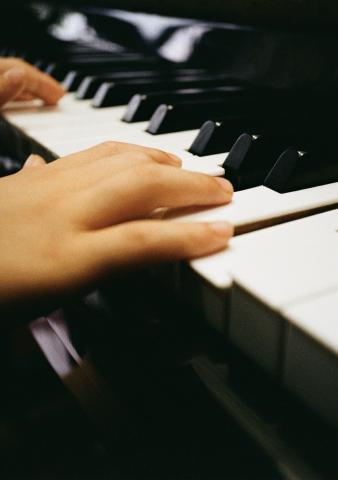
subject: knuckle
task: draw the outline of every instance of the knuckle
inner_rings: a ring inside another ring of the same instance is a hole
[[[159,162],[160,163],[168,163],[170,160],[170,156],[165,152],[159,149],[151,149],[151,155],[155,161]]]
[[[23,60],[12,56],[8,57],[5,59],[9,62],[14,63],[18,65],[22,64],[23,62],[24,64]]]
[[[148,163],[152,161],[152,158],[150,154],[144,150],[141,150],[134,153],[134,154],[140,162]],[[142,167],[141,170],[142,172]]]
[[[27,67],[28,65],[24,60],[16,58],[15,61],[15,66],[18,67],[19,67],[25,70],[26,71],[27,71]]]
[[[104,155],[111,155],[116,153],[117,147],[117,143],[114,141],[105,141],[99,145],[100,149],[102,150]]]

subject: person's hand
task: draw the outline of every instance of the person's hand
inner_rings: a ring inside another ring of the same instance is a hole
[[[50,76],[44,73],[21,59],[13,58],[0,58],[0,107],[10,101],[17,100],[32,100],[37,98],[43,100],[46,104],[51,105],[56,104],[65,92],[62,86]]]
[[[46,165],[39,156],[30,156],[23,170],[0,180],[0,310],[7,311],[19,305],[39,305],[64,298],[67,294],[84,291],[108,275],[134,267],[155,263],[203,256],[225,248],[233,231],[228,223],[207,224],[197,223],[186,224],[164,220],[154,220],[151,215],[156,209],[225,204],[231,200],[233,190],[229,181],[181,170],[179,161],[176,157],[157,150],[118,143],[106,143],[80,153],[74,154]]]

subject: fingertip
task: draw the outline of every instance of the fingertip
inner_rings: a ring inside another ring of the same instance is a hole
[[[48,97],[44,99],[45,104],[50,106],[54,106],[58,104],[58,103],[65,94],[65,93],[63,90],[61,94],[61,92],[57,92],[53,93],[52,92],[48,92]]]
[[[196,224],[196,232],[200,231],[199,232],[200,237],[200,241],[196,241],[194,245],[192,245],[193,250],[191,258],[197,258],[207,256],[218,252],[225,249],[228,246],[230,238],[233,236],[234,231],[234,227],[229,223],[220,221],[221,222],[204,223],[199,225],[202,227],[199,231]]]
[[[53,106],[57,104],[61,98],[65,95],[66,92],[62,85],[49,75],[44,73],[40,73],[40,79],[38,84],[40,87],[40,92],[37,92],[41,97],[47,105]]]
[[[178,258],[193,259],[211,255],[225,249],[228,245],[230,239],[234,232],[233,226],[227,222],[214,222],[212,223],[191,223],[184,226],[184,230],[176,230],[176,232],[180,237],[184,232],[184,236],[182,239],[182,248],[179,252]]]
[[[215,177],[215,179],[218,184],[225,193],[231,197],[233,196],[234,190],[232,184],[227,179],[220,177]]]

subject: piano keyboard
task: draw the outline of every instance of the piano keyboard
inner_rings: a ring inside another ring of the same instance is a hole
[[[182,159],[182,168],[215,176],[229,175],[237,187],[231,205],[177,214],[171,221],[229,221],[235,225],[236,236],[227,250],[218,254],[174,267],[165,278],[176,291],[203,312],[205,318],[248,356],[325,418],[338,427],[338,265],[338,155],[334,141],[329,155],[323,147],[323,157],[314,145],[313,132],[304,129],[299,137],[286,124],[284,136],[269,126],[266,117],[270,112],[279,129],[286,117],[275,118],[269,109],[261,116],[246,112],[236,117],[236,94],[229,88],[229,115],[218,112],[211,94],[206,90],[214,83],[205,79],[196,81],[197,90],[187,90],[187,98],[198,97],[197,104],[206,108],[205,116],[199,112],[197,124],[186,112],[195,112],[195,106],[186,102],[161,104],[161,87],[154,82],[148,89],[147,82],[139,83],[146,93],[127,88],[121,91],[133,92],[129,104],[120,105],[112,93],[115,83],[102,78],[89,93],[86,89],[93,81],[83,75],[77,84],[78,93],[68,93],[57,107],[45,107],[36,103],[8,105],[4,112],[6,120],[58,156],[64,156],[100,143],[114,140],[158,148],[174,153]],[[153,108],[139,121],[121,121],[133,117],[137,105],[147,100],[147,93]],[[220,89],[220,97],[226,106],[227,87],[216,82],[213,89]],[[167,98],[185,98],[184,93],[166,92]],[[230,132],[228,137],[212,137],[211,132]],[[231,143],[229,137],[235,139],[248,128],[249,134]],[[180,89],[193,86],[194,82],[185,81]],[[75,76],[67,76],[72,91],[71,81]],[[241,102],[239,107],[245,110],[246,103]],[[158,99],[158,105],[154,107],[154,98]],[[298,146],[290,142],[296,140],[300,142]],[[154,84],[154,97],[150,98]]]

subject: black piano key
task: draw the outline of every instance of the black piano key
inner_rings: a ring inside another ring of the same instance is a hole
[[[156,65],[162,63],[154,57],[126,53],[118,54],[113,54],[109,52],[98,53],[97,51],[89,54],[82,54],[77,53],[63,56],[61,64],[71,70],[71,69],[90,72],[91,71],[96,72],[96,69],[108,71],[117,67],[120,68],[124,67],[128,68],[132,65],[143,65],[143,69],[145,65]]]
[[[65,90],[69,92],[75,92],[79,87],[83,79],[85,78],[86,74],[80,71],[75,70],[71,70],[66,74],[64,79],[62,82],[62,84]]]
[[[201,127],[198,134],[188,150],[191,153],[198,156],[205,156],[229,151],[239,136],[245,131],[249,131],[253,134],[258,134],[261,130],[261,121],[257,118],[251,117],[245,116],[234,116],[222,121],[210,120],[206,121]]]
[[[205,77],[205,76],[180,76],[173,78],[169,78],[165,80],[150,79],[146,80],[139,79],[127,81],[122,83],[116,82],[111,83],[107,82],[100,87],[93,100],[93,107],[100,108],[127,104],[133,95],[151,92],[170,90],[174,91],[178,89],[191,88],[227,86],[228,81],[226,76]]]
[[[77,91],[76,96],[79,99],[88,99],[92,98],[103,83],[110,82],[141,79],[152,79],[155,81],[162,81],[170,79],[176,80],[177,77],[181,78],[183,77],[200,76],[205,75],[205,70],[193,69],[172,68],[168,70],[164,68],[155,69],[120,71],[109,73],[105,73],[104,75],[88,76],[83,79]],[[157,106],[164,102],[158,101]]]
[[[269,188],[280,193],[285,193],[298,190],[327,184],[338,181],[338,150],[334,148],[323,148],[323,151],[315,150],[307,152],[302,152],[298,151],[294,148],[287,148],[279,157],[277,161],[264,180],[264,185]]]
[[[75,96],[79,100],[86,100],[94,97],[96,92],[103,83],[110,82],[114,82],[114,75],[96,76],[89,76],[91,75],[85,77],[81,82]]]
[[[202,102],[184,102],[173,104],[163,104],[158,107],[151,118],[146,131],[154,135],[199,128],[206,118],[215,115],[219,117],[225,114],[226,110],[226,106],[218,101],[206,102],[208,109],[203,108]],[[218,112],[215,114],[215,110]]]
[[[236,141],[232,147],[223,165],[225,172],[225,177],[230,180],[236,191],[254,187],[262,184],[280,154],[288,145],[289,139],[281,135],[271,135],[253,136],[244,132]]]
[[[201,89],[183,89],[172,91],[168,91],[151,93],[137,94],[132,97],[127,106],[126,111],[122,119],[125,122],[130,123],[149,120],[157,108],[159,106],[163,103],[173,103],[185,100],[204,100],[221,98],[233,91],[237,91],[242,90],[242,87],[232,87],[221,87]]]
[[[35,67],[42,71],[43,71],[48,67],[49,63],[41,59],[37,59],[33,64]]]
[[[4,157],[0,156],[0,177],[2,177],[10,175],[17,172],[22,168],[22,164],[19,162],[8,157]]]
[[[69,71],[69,67],[68,69],[67,66],[53,62],[51,62],[44,68],[44,72],[50,75],[57,80],[61,82],[64,80]]]
[[[236,94],[217,99],[204,100],[181,102],[174,104],[164,104],[160,105],[151,118],[147,130],[151,134],[159,134],[198,128],[209,118],[214,118],[221,119],[232,118],[247,110],[252,111],[256,106],[256,100],[253,96],[247,95],[238,96]]]
[[[282,136],[289,139],[289,145],[296,145],[302,150],[306,150],[313,147],[331,132],[332,137],[335,137],[334,130],[335,120],[323,122],[321,115],[315,115],[316,111],[309,112],[307,109],[301,109],[295,106],[290,106],[286,100],[283,107],[279,106],[273,107],[271,111],[266,111],[265,107],[261,109],[254,109],[248,114],[238,115],[233,118],[228,118],[221,121],[210,120],[204,123],[195,139],[189,149],[189,152],[199,156],[211,155],[228,151],[240,134],[246,131],[254,135],[271,135]]]
[[[191,129],[201,127],[207,120],[212,118],[218,121],[212,125],[209,124],[203,134],[203,146],[208,142],[205,136],[206,132],[208,137],[214,133],[219,138],[211,148],[221,148],[221,150],[212,153],[220,153],[227,150],[240,133],[253,127],[269,123],[271,116],[276,117],[276,113],[281,109],[284,103],[284,96],[278,92],[270,91],[266,89],[243,88],[234,90],[217,99],[204,100],[187,102],[181,102],[160,106],[151,119],[147,132],[154,134],[158,134]],[[225,137],[230,139],[221,147],[222,139],[222,132],[228,127],[233,134]],[[234,122],[234,126],[228,123],[220,124],[219,120],[225,121],[230,120]],[[214,131],[223,126],[219,134]],[[190,152],[197,154],[196,150]],[[256,132],[253,128],[252,133]],[[242,125],[240,123],[242,116]]]
[[[163,72],[160,70],[148,70],[144,71],[140,70],[139,71],[117,72],[112,73],[101,76],[88,76],[83,79],[77,91],[76,96],[77,99],[89,99],[94,97],[97,91],[102,84],[109,82],[119,82],[138,79],[148,79],[159,80],[165,78],[165,76],[170,76],[173,74],[170,72]]]
[[[151,59],[147,59],[143,61],[122,59],[118,59],[115,61],[99,63],[99,62],[92,64],[80,64],[68,63],[64,66],[68,68],[68,70],[62,82],[65,89],[70,92],[76,91],[79,87],[82,81],[88,76],[102,76],[120,72],[125,72],[159,68],[161,68],[162,64],[158,63]]]
[[[8,49],[6,55],[8,57],[13,57],[17,58],[20,57],[20,52],[18,50],[14,49]]]

